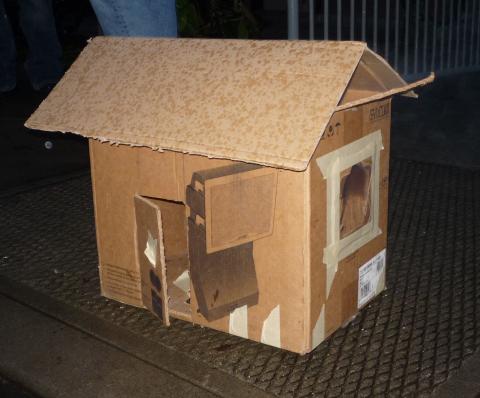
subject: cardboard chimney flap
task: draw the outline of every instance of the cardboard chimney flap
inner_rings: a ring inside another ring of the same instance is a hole
[[[145,146],[161,150],[165,149],[220,158],[225,158],[296,170],[304,170],[366,49],[366,44],[358,42],[299,41],[267,41],[98,37],[91,41],[64,77],[26,123],[27,127],[41,130],[70,132],[112,143]]]

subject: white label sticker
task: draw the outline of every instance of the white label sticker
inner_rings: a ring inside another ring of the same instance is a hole
[[[385,267],[386,250],[384,249],[378,254],[362,266],[359,269],[358,296],[358,309],[376,295],[378,283],[384,271]]]

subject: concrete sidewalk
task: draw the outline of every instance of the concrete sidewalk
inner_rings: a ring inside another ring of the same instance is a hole
[[[0,373],[8,379],[41,397],[176,397],[268,397],[265,393],[215,369],[185,358],[177,352],[171,351],[107,324],[82,312],[66,306],[17,283],[0,278],[0,305],[2,316],[8,322],[0,322]]]

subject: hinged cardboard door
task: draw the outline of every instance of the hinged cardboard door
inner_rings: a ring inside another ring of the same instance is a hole
[[[166,276],[166,267],[163,240],[162,220],[161,211],[154,201],[144,197],[136,195],[134,199],[136,227],[136,251],[137,259],[140,269],[141,280],[142,300],[143,305],[147,308],[159,318],[168,326],[170,324],[169,319],[168,300]]]

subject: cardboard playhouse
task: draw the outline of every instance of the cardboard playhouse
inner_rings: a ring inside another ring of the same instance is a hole
[[[91,167],[102,295],[122,302],[149,309],[167,325],[177,318],[299,353],[309,352],[350,319],[385,287],[385,249],[386,245],[391,96],[397,93],[413,96],[412,88],[431,82],[433,76],[409,85],[380,57],[358,42],[276,41],[116,38],[100,37],[92,40],[56,87],[25,124],[34,129],[75,133],[89,138]]]

